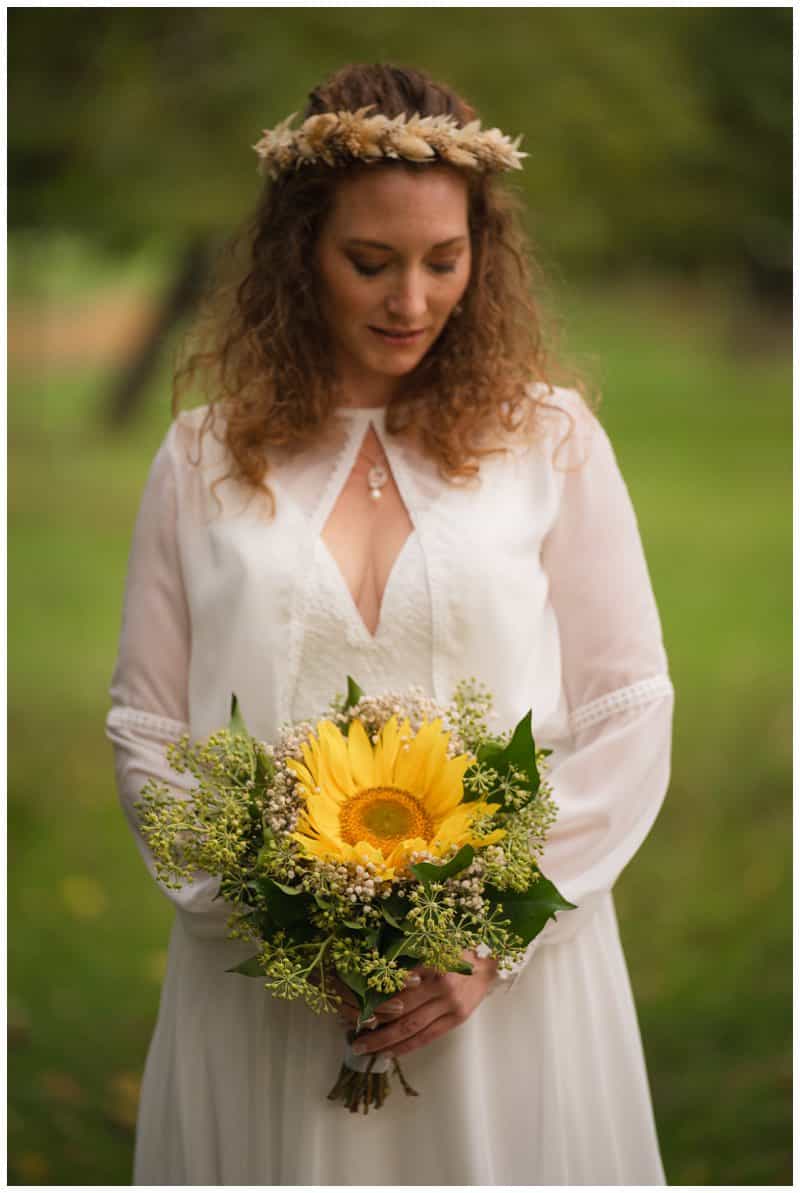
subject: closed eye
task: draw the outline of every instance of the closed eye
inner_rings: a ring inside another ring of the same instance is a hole
[[[357,272],[363,276],[368,277],[375,277],[386,267],[383,265],[373,266],[369,266],[357,261],[353,260],[352,263]]]
[[[373,277],[377,276],[385,269],[386,265],[369,265],[353,260],[352,263],[357,272],[361,275],[367,277]],[[430,263],[429,268],[435,274],[442,275],[455,272],[456,264],[452,262],[450,263]]]

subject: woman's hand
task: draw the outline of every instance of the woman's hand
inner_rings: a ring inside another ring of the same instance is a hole
[[[404,990],[377,1008],[374,1018],[377,1024],[372,1031],[361,1033],[352,1050],[359,1054],[390,1052],[396,1056],[405,1055],[431,1042],[466,1021],[487,995],[497,971],[497,964],[492,958],[479,958],[473,953],[465,953],[465,959],[474,967],[471,975],[444,973],[422,968],[412,971]],[[354,1027],[357,1017],[357,1003],[348,990],[347,997],[343,994],[341,1012],[344,1022]]]

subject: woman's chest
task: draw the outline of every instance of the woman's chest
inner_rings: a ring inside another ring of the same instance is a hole
[[[349,497],[343,480],[311,514],[278,490],[274,518],[226,512],[205,522],[184,524],[181,537],[184,569],[192,624],[192,648],[205,682],[224,669],[241,688],[240,673],[268,676],[272,688],[281,690],[278,707],[289,717],[302,663],[312,639],[330,655],[330,644],[340,644],[337,660],[357,651],[375,654],[376,641],[421,660],[432,660],[432,694],[447,701],[458,678],[472,673],[497,690],[515,669],[520,673],[520,694],[525,683],[520,660],[534,661],[546,625],[547,579],[541,564],[541,547],[557,509],[556,493],[546,474],[519,467],[486,467],[479,485],[420,487],[399,461],[392,474],[396,489],[377,500],[381,516],[365,521],[376,511]],[[338,674],[329,680],[335,689],[342,679]]]
[[[553,522],[556,495],[551,486],[510,467],[487,469],[480,484],[456,486],[443,482],[435,497],[419,494],[409,476],[392,475],[377,501],[360,491],[357,477],[349,476],[321,516],[309,515],[278,489],[275,514],[271,519],[254,512],[221,512],[216,518],[183,523],[181,541],[190,604],[199,612],[220,602],[231,607],[254,593],[268,616],[281,607],[269,598],[309,587],[318,569],[333,561],[357,608],[365,612],[358,598],[367,588],[379,607],[409,537],[417,534],[426,578],[443,577],[443,591],[436,594],[458,604],[491,590],[505,603],[518,582],[529,586],[538,571],[542,544]],[[321,542],[328,560],[319,552]]]

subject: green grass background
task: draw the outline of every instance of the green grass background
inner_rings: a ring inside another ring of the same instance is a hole
[[[651,288],[585,290],[563,296],[571,349],[595,366],[605,398],[601,410],[636,505],[660,607],[677,695],[673,782],[654,831],[617,886],[618,910],[640,1018],[668,1179],[671,1184],[787,1184],[791,1182],[790,661],[790,349],[783,336],[723,293]],[[97,417],[109,371],[42,364],[12,371],[9,400],[9,1031],[9,1180],[17,1184],[129,1184],[136,1089],[156,1011],[171,912],[145,873],[116,802],[110,747],[103,737],[131,527],[149,463],[169,421],[168,376],[162,375],[137,426],[112,436]]]

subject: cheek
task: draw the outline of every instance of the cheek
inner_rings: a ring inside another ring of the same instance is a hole
[[[336,271],[332,274],[323,275],[323,285],[329,317],[335,322],[339,323],[367,309],[371,301],[371,295],[365,292],[358,279],[341,271]]]
[[[452,308],[461,300],[468,286],[470,278],[470,269],[468,263],[464,268],[460,268],[454,273],[446,290],[442,294],[443,303]]]

